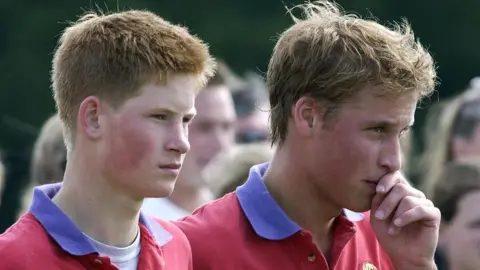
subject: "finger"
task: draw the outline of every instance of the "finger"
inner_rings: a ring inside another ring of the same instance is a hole
[[[409,186],[400,183],[395,185],[387,195],[383,199],[383,200],[375,211],[375,216],[377,219],[384,220],[390,216],[400,203],[403,198],[409,195]]]
[[[413,196],[418,198],[425,199],[425,194],[421,191],[414,188],[407,183],[403,182],[396,184],[390,191],[389,193],[385,194],[380,193],[376,193],[372,199],[371,208],[372,213],[376,213],[375,216],[380,219],[386,219],[391,213],[397,206],[399,201],[405,196]],[[389,209],[384,209],[385,206]]]
[[[397,171],[398,172],[388,174],[381,178],[378,183],[376,189],[377,193],[383,193],[385,194],[389,192],[396,184],[401,183],[410,186],[410,184],[406,179],[401,172]]]
[[[394,225],[398,227],[404,227],[410,224],[417,222],[421,222],[427,225],[433,226],[437,226],[441,217],[441,214],[439,209],[435,207],[423,205],[417,205],[416,207],[412,208],[404,213],[398,217],[394,219]]]
[[[387,174],[381,178],[377,184],[376,188],[376,192],[381,194],[385,194],[387,193],[398,183],[399,179],[397,174],[395,173],[389,173],[391,174]]]
[[[392,226],[389,229],[388,233],[394,235],[398,233],[403,228],[411,224],[421,222],[425,226],[435,227],[439,226],[440,220],[441,218],[441,214],[439,209],[435,207],[423,205],[418,205],[408,210],[398,217],[394,219]]]
[[[435,208],[432,202],[433,201],[412,196],[407,196],[402,199],[394,213],[392,219],[392,224],[396,225],[399,219],[402,219],[402,216],[410,211],[419,207],[431,208]]]
[[[401,201],[394,213],[392,219],[388,233],[393,235],[398,233],[400,231],[401,227],[405,226],[414,222],[418,222],[420,220],[415,220],[409,223],[405,224],[404,222],[408,222],[410,220],[402,221],[405,214],[410,215],[412,209],[417,209],[412,213],[417,213],[419,207],[428,208],[435,208],[433,204],[430,200],[420,198],[412,196],[405,196]],[[402,226],[397,226],[397,224],[400,225]]]

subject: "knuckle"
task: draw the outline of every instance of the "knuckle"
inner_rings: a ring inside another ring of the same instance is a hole
[[[412,196],[404,196],[401,203],[410,208],[415,208],[413,207],[419,206],[419,204],[416,198]]]
[[[414,189],[417,194],[417,197],[424,199],[426,198],[425,193],[417,189]]]
[[[397,183],[394,187],[392,191],[392,193],[394,193],[398,195],[396,196],[401,196],[403,197],[408,195],[409,194],[408,189],[410,188],[406,185],[402,183]]]
[[[428,206],[436,208],[434,205],[434,204],[431,200],[425,199],[426,205],[428,205]]]

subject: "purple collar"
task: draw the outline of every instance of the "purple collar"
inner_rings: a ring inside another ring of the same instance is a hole
[[[87,238],[78,228],[73,222],[51,199],[57,194],[61,187],[61,184],[49,184],[37,187],[34,190],[32,203],[29,210],[42,225],[49,235],[67,252],[73,255],[80,256],[98,252]],[[140,223],[146,227],[160,245],[164,245],[172,239],[172,235],[159,224],[155,221],[140,212]]]

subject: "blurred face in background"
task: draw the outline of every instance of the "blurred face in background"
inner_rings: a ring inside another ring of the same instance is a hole
[[[452,219],[447,223],[442,225],[440,236],[440,243],[449,265],[454,270],[474,270],[479,269],[480,265],[480,208],[477,206],[480,205],[480,191],[476,190],[468,193],[458,200],[456,212]]]
[[[185,159],[184,165],[181,172],[178,185],[200,186],[205,184],[201,177],[201,172],[206,165],[220,152],[230,149],[235,144],[235,124],[236,118],[234,106],[230,92],[227,86],[220,85],[210,87],[203,90],[197,97],[195,101],[195,106],[197,113],[189,127],[189,140],[191,148]]]
[[[451,141],[451,153],[454,161],[463,161],[471,157],[480,156],[480,98],[476,98],[462,104],[452,122]]]
[[[0,160],[0,203],[1,201],[1,195],[3,194],[3,190],[5,179],[4,168],[2,163]]]
[[[477,123],[472,124],[472,130],[468,136],[455,136],[452,141],[453,152],[453,156],[454,160],[459,161],[463,161],[468,159],[472,157],[480,156],[480,125]]]
[[[254,110],[253,113],[241,117],[237,117],[236,126],[236,139],[238,143],[248,143],[253,142],[264,141],[268,139],[269,129],[269,106],[267,102]]]

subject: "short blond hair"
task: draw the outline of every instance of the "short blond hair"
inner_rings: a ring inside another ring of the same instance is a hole
[[[89,13],[83,16],[75,23],[65,29],[61,37],[53,59],[52,72],[52,85],[58,113],[68,133],[75,129],[76,118],[79,106],[84,99],[89,96],[96,96],[106,101],[111,105],[118,108],[127,100],[139,94],[139,88],[148,82],[165,83],[170,76],[177,74],[198,76],[199,82],[198,89],[202,88],[214,73],[215,63],[209,52],[208,46],[201,40],[195,36],[190,34],[186,28],[172,24],[151,12],[131,10],[117,13],[107,14]]]
[[[338,5],[324,0],[297,6],[304,12],[304,19],[293,17],[295,24],[282,33],[274,48],[267,72],[267,83],[269,91],[271,108],[271,127],[273,143],[285,141],[292,106],[303,96],[309,96],[323,103],[326,107],[325,118],[344,101],[353,96],[368,85],[381,85],[383,92],[374,94],[386,95],[412,93],[419,99],[433,92],[436,82],[436,71],[432,57],[416,39],[409,25],[406,21],[389,28],[371,20],[362,19],[357,16],[343,13]]]

